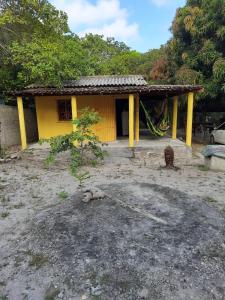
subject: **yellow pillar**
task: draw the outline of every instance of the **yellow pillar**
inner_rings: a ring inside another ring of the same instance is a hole
[[[175,96],[173,99],[173,116],[172,131],[172,139],[176,139],[177,137],[177,124],[178,108],[178,96]]]
[[[72,116],[72,120],[76,119],[77,117],[77,100],[76,96],[72,96],[71,99]],[[73,124],[73,131],[76,131],[76,126],[77,125]]]
[[[189,93],[188,94],[187,114],[187,121],[186,138],[186,145],[190,147],[191,147],[192,143],[192,131],[193,113],[194,95],[194,93],[191,92]]]
[[[21,144],[22,150],[26,149],[27,147],[26,129],[25,124],[24,111],[23,106],[23,102],[22,97],[17,97],[18,114],[19,118],[20,133],[21,139]]]
[[[139,141],[139,95],[137,95],[135,99],[135,140],[138,141]]]
[[[131,94],[129,96],[129,147],[133,147],[134,145],[134,96],[135,95]]]

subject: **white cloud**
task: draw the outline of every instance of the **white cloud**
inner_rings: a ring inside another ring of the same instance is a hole
[[[176,0],[150,0],[150,2],[151,2],[157,6],[161,7],[162,6],[168,5],[172,3],[178,1]]]
[[[122,19],[116,19],[115,21],[109,24],[105,24],[102,26],[98,28],[99,27],[90,27],[79,33],[80,36],[84,36],[86,33],[90,33],[103,35],[106,37],[114,37],[120,39],[127,40],[138,36],[138,26],[136,23],[130,24],[128,24],[126,20]]]
[[[59,9],[63,10],[68,14],[69,24],[74,32],[80,31],[80,36],[90,32],[98,34],[102,34],[108,37],[114,37],[125,40],[138,36],[138,25],[135,23],[128,23],[128,11],[124,8],[121,7],[119,0],[97,0],[97,2],[93,4],[88,0],[52,0],[53,4]],[[82,26],[82,30],[80,29]]]

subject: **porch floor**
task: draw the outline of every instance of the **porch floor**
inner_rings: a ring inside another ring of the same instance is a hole
[[[120,139],[116,141],[112,142],[104,143],[102,147],[106,151],[108,155],[104,158],[105,163],[111,163],[115,164],[119,163],[128,164],[130,163],[130,159],[134,159],[138,162],[145,165],[155,165],[159,166],[164,164],[164,149],[169,145],[173,148],[175,155],[175,160],[176,164],[184,164],[189,163],[190,158],[192,157],[192,153],[191,148],[187,147],[185,143],[179,139],[174,140],[168,137],[159,138],[141,137],[140,141],[135,143],[134,148],[130,148],[128,144],[128,138]],[[47,153],[45,150],[49,149],[49,144],[46,143],[41,145],[37,143],[33,144],[30,144],[28,149],[35,150],[38,155],[42,156]]]
[[[156,138],[148,138],[148,140],[146,137],[142,138],[137,142],[136,140],[134,143],[134,147],[137,148],[153,148],[163,147],[163,148],[169,145],[172,147],[185,147],[186,149],[186,145],[183,141],[176,139],[177,140],[172,140],[174,139],[168,137]],[[113,148],[126,148],[130,146],[128,145],[129,141],[128,138],[123,138],[125,139],[119,139],[113,142],[110,142],[104,143],[104,147]]]
[[[108,155],[105,160],[106,162],[113,163],[129,163],[129,159],[133,158],[138,160],[141,164],[148,165],[155,165],[159,166],[164,164],[164,150],[168,145],[172,147],[174,151],[175,155],[176,163],[188,163],[192,155],[191,148],[187,147],[183,141],[176,139],[176,140],[166,137],[161,138],[147,139],[146,138],[142,139],[134,144],[134,148],[129,148],[128,143],[128,139],[123,139],[108,143],[104,143],[103,149],[107,151]]]
[[[136,140],[134,143],[134,148],[139,149],[165,148],[165,147],[169,145],[172,147],[182,147],[187,148],[185,143],[182,141],[178,139],[174,140],[173,139],[168,137],[156,138],[149,138],[143,137],[145,138],[141,138],[138,142]],[[113,142],[107,142],[103,143],[103,147],[106,148],[129,148],[129,142],[128,138],[122,138],[124,139],[119,139]],[[50,144],[46,143],[45,143],[41,145],[38,143],[31,143],[33,144],[29,144],[28,149],[37,149],[35,150],[48,149]]]

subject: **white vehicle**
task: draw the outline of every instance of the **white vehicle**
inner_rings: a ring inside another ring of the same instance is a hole
[[[225,144],[225,122],[223,123],[217,127],[215,128],[214,129],[211,133],[210,138],[210,143],[212,144],[217,143],[221,144]]]

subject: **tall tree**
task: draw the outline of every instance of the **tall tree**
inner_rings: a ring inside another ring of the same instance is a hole
[[[83,38],[81,40],[81,44],[83,48],[86,52],[89,60],[90,66],[92,68],[94,75],[99,75],[110,74],[114,72],[110,69],[110,64],[109,62],[114,58],[112,57],[120,55],[124,53],[129,53],[130,49],[130,48],[126,46],[126,44],[117,41],[113,38],[108,38],[104,40],[103,36],[99,35],[88,34]]]
[[[23,44],[16,42],[13,43],[10,49],[11,53],[10,62],[18,69],[17,74],[17,83],[23,86],[32,83],[39,83],[37,84],[60,86],[63,81],[77,78],[82,75],[89,75],[92,71],[87,63],[86,54],[82,48],[78,38],[71,36],[62,36],[55,39],[35,38],[30,42]]]
[[[26,71],[23,67],[25,58],[28,50],[35,49],[35,43],[37,47],[41,48],[43,41],[49,39],[49,45],[52,41],[54,43],[66,33],[69,33],[69,28],[67,24],[67,15],[63,12],[58,10],[46,0],[2,0],[0,4],[0,90],[12,89],[25,84],[27,81],[20,74]],[[21,53],[21,60],[19,63],[19,53]],[[43,48],[47,45],[44,41]],[[37,56],[41,52],[37,50]],[[24,49],[22,54],[22,49]]]
[[[188,0],[186,4],[183,8],[178,9],[174,20],[171,29],[173,35],[172,39],[168,42],[165,48],[166,53],[164,66],[159,73],[159,77],[162,73],[167,74],[167,80],[174,83],[201,84],[205,87],[205,92],[199,96],[204,99],[215,100],[221,98],[225,98],[225,0]]]

